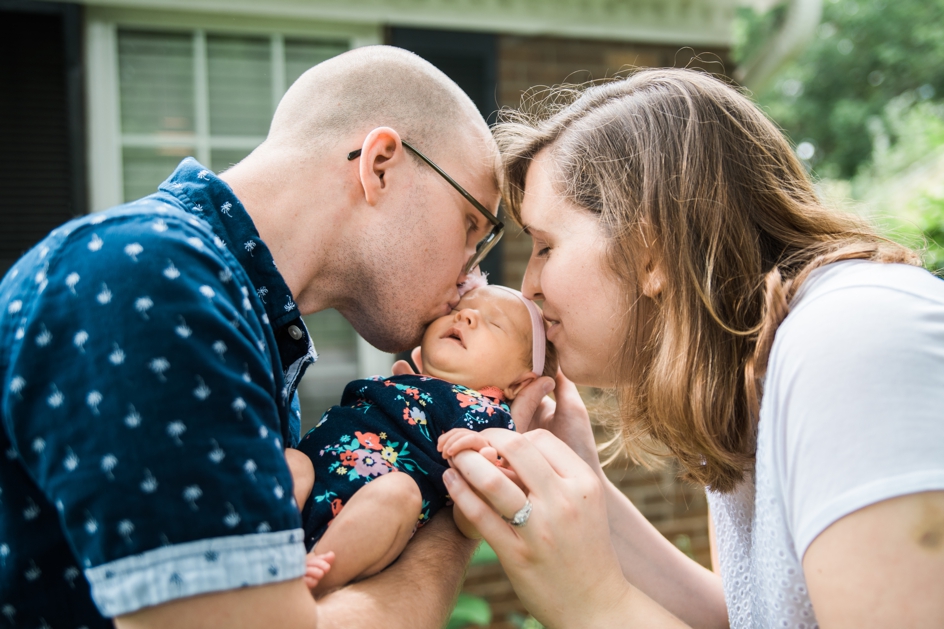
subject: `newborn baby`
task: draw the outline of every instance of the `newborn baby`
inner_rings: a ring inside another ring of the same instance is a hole
[[[302,520],[310,555],[307,582],[316,594],[379,572],[399,556],[415,530],[447,502],[442,476],[448,465],[437,450],[437,438],[454,428],[480,429],[499,427],[515,430],[507,403],[540,375],[557,369],[548,359],[543,319],[537,306],[515,290],[499,286],[481,286],[466,292],[453,312],[431,323],[413,357],[421,374],[359,380],[347,384],[340,405],[330,408],[294,450],[286,452],[295,480],[296,498],[302,507]],[[468,534],[469,526],[460,521],[460,528]]]

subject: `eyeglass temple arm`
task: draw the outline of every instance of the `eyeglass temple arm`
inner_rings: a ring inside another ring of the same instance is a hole
[[[489,220],[492,225],[502,225],[501,221],[483,206],[460,185],[452,179],[449,175],[422,153],[414,147],[405,141],[401,140],[402,144],[414,153],[432,168],[449,183],[469,202],[485,216]],[[348,161],[352,161],[362,154],[362,149],[358,149],[349,153],[347,156]]]

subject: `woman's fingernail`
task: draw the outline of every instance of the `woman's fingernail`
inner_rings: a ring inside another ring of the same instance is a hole
[[[554,382],[549,380],[545,381],[542,388],[545,395],[551,392],[554,388]]]
[[[443,474],[443,481],[447,488],[452,486],[456,480],[456,472],[451,469],[447,469]]]

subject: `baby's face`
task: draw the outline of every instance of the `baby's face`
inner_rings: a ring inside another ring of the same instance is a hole
[[[481,389],[487,386],[495,386],[503,390],[509,398],[514,397],[511,386],[529,373],[532,347],[530,315],[525,305],[512,294],[500,288],[486,286],[472,290],[464,295],[452,313],[436,320],[428,327],[422,342],[422,372],[475,389]]]

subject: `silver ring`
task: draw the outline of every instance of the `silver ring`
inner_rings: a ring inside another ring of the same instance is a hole
[[[516,512],[512,518],[508,518],[502,515],[502,519],[515,527],[522,527],[527,523],[532,511],[532,503],[527,499],[523,507]]]

